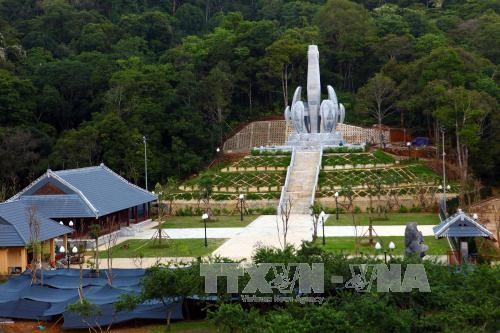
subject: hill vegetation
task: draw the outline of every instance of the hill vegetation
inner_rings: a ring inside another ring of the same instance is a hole
[[[88,166],[102,162],[138,184],[144,184],[143,135],[148,139],[149,178],[151,183],[164,182],[169,176],[184,177],[201,168],[214,156],[225,132],[241,123],[269,114],[279,114],[290,101],[292,88],[305,82],[307,44],[319,44],[322,81],[334,85],[347,108],[347,122],[359,124],[385,123],[411,128],[415,134],[433,137],[438,125],[446,128],[447,146],[462,170],[473,169],[476,176],[495,181],[500,153],[498,99],[498,70],[500,25],[498,0],[390,0],[231,1],[227,0],[113,0],[105,1],[43,0],[0,0],[0,171],[1,195],[5,197],[15,192],[49,167],[53,169]]]

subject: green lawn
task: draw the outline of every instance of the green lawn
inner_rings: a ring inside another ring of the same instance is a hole
[[[377,214],[371,214],[375,220],[372,225],[405,225],[409,222],[417,222],[418,225],[436,225],[440,222],[437,213],[389,213],[387,216],[388,220],[377,220],[378,216]],[[325,223],[325,225],[333,225],[348,226],[353,225],[352,218],[352,214],[339,214],[339,221],[336,220],[336,216],[333,212],[329,217]],[[353,214],[357,225],[369,225],[369,220],[370,214],[365,213]]]
[[[204,239],[173,239],[163,240],[163,243],[160,247],[157,242],[154,245],[152,240],[131,239],[117,245],[113,249],[113,258],[124,258],[137,257],[140,253],[145,257],[195,257],[208,255],[221,245],[226,239],[208,239],[208,247],[204,247]],[[105,258],[108,256],[104,250],[99,253],[100,258]]]
[[[326,237],[325,250],[335,252],[342,252],[350,254],[355,254],[355,237]],[[446,239],[436,239],[432,236],[424,236],[424,243],[429,246],[429,250],[426,254],[433,255],[446,255],[450,249]],[[393,253],[396,255],[403,255],[405,247],[404,244],[404,237],[392,236],[383,236],[375,238],[374,242],[379,241],[388,251],[388,246],[391,241],[395,242],[396,247]],[[373,255],[377,253],[373,246],[361,245],[359,247],[359,252]],[[318,237],[316,241],[318,245],[322,246],[322,238]],[[383,254],[383,249],[379,253]]]
[[[212,221],[207,221],[207,228],[234,227],[244,227],[254,220],[259,216],[257,215],[243,215],[243,221],[240,221],[240,215],[223,215],[221,216],[214,216]],[[200,216],[174,216],[169,218],[162,224],[163,228],[201,228],[205,226]]]

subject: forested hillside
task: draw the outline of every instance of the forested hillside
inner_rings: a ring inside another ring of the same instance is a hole
[[[281,114],[295,87],[305,82],[307,44],[319,44],[322,82],[335,86],[347,110],[347,123],[372,124],[378,122],[371,114],[379,97],[381,109],[390,112],[382,123],[411,128],[415,134],[433,137],[438,124],[447,127],[447,146],[465,167],[468,160],[476,175],[493,181],[500,166],[498,61],[500,50],[500,3],[496,0],[363,0],[297,1],[273,0],[0,0],[0,173],[3,197],[17,190],[49,167],[53,169],[88,166],[102,162],[137,183],[143,184],[143,135],[147,136],[150,185],[172,176],[183,177],[201,168],[212,158],[223,134],[240,123],[271,114]]]

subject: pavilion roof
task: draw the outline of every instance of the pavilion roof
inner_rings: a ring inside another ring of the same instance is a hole
[[[490,231],[480,224],[473,218],[465,213],[461,210],[458,210],[456,213],[450,216],[439,224],[433,227],[433,231],[436,238],[449,237],[480,237],[493,238],[493,235]]]

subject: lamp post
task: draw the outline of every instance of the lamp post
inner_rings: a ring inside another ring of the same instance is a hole
[[[216,149],[216,155],[217,167],[218,169],[220,165],[219,161],[219,157],[220,149],[218,146]]]
[[[389,244],[389,247],[390,253],[392,253],[395,248],[396,247],[394,242],[392,240]],[[391,259],[392,259],[392,255],[391,255]],[[387,262],[386,263],[387,265]]]
[[[334,194],[336,206],[336,219],[338,222],[339,218],[338,204],[338,200],[339,194],[337,190]]]
[[[322,229],[323,235],[322,240],[322,244],[325,245],[325,223],[324,219],[326,214],[325,213],[324,211],[321,211],[319,215],[320,220],[321,218],[322,224]]]
[[[376,242],[375,247],[374,245],[376,251],[378,252],[379,251],[382,249],[382,245],[378,242]],[[387,259],[386,254],[387,256],[387,252],[388,251],[384,250],[384,260],[386,265],[387,263]]]
[[[204,223],[204,244],[206,248],[208,246],[207,239],[207,224],[206,224],[209,217],[207,213],[205,213],[202,215],[202,219]]]
[[[240,221],[243,221],[243,208],[244,194],[240,193],[238,199],[239,197],[240,213]]]
[[[76,255],[78,251],[78,248],[75,246],[74,245],[71,251],[73,255]],[[68,269],[70,264],[69,254],[68,257]]]
[[[59,253],[65,253],[66,251],[65,247],[62,244],[59,248]],[[66,254],[68,265],[67,264],[67,269],[69,269],[69,258],[68,254]]]
[[[375,246],[374,246],[376,251],[380,251],[383,248],[380,242],[376,242]],[[394,242],[392,240],[389,244],[389,249],[391,253],[395,248],[396,247]],[[384,247],[384,261],[386,265],[387,263],[387,251]],[[392,259],[392,256],[391,257]]]
[[[148,178],[147,161],[147,140],[146,136],[143,136],[144,150],[144,156],[145,174],[145,189],[148,190]]]
[[[445,135],[446,129],[443,127],[441,127],[442,143],[442,160],[443,180],[443,186],[442,184],[443,192],[443,201],[445,214],[447,214],[446,199],[446,176],[445,157],[446,156],[445,149]]]
[[[412,159],[411,158],[411,142],[408,141],[406,144],[408,148],[408,160]]]
[[[450,191],[451,189],[450,185],[446,185],[446,187],[442,186],[444,185],[439,185],[438,188],[441,192],[442,189],[443,193],[443,199],[444,211],[447,215],[446,200],[446,190]]]

